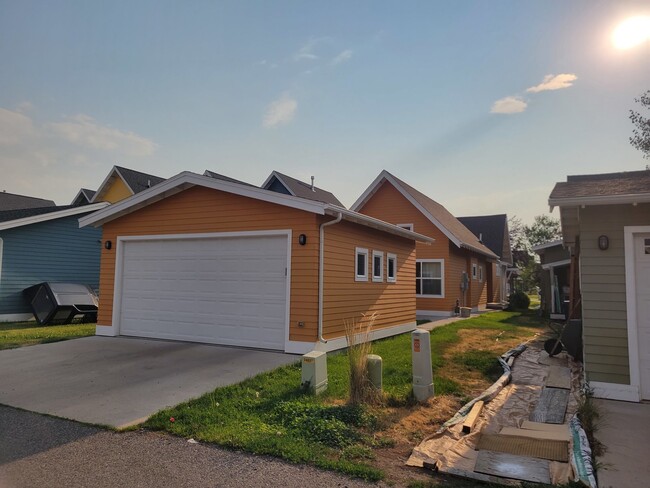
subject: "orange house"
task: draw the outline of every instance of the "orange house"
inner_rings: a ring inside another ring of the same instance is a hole
[[[212,343],[304,353],[316,348],[327,351],[345,347],[345,324],[376,312],[372,339],[414,330],[416,323],[416,301],[413,290],[416,268],[416,242],[432,242],[431,238],[332,204],[274,192],[234,181],[184,172],[79,220],[81,226],[102,226],[103,231],[97,335],[122,335]]]
[[[441,205],[388,172],[383,170],[353,206],[352,210],[395,224],[400,227],[431,237],[435,240],[432,244],[416,243],[416,270],[415,281],[417,312],[418,317],[437,316],[448,316],[453,314],[456,306],[470,307],[475,311],[486,308],[488,295],[487,278],[488,264],[497,260],[498,256],[480,242],[478,238]]]

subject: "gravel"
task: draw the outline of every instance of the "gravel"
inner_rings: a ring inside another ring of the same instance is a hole
[[[119,433],[66,420],[41,415],[0,405],[0,488],[52,487],[63,486],[68,488],[81,487],[101,488],[106,487],[154,488],[167,487],[288,487],[334,487],[365,488],[376,486],[312,467],[289,464],[277,459],[226,450],[202,443],[192,443],[187,440],[156,432],[138,431]]]

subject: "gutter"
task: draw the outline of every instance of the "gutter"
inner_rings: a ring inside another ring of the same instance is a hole
[[[333,225],[341,222],[343,216],[342,212],[339,212],[335,220],[325,222],[320,225],[319,254],[319,272],[318,295],[318,341],[324,344],[328,342],[323,337],[323,300],[324,278],[324,228],[327,226]]]

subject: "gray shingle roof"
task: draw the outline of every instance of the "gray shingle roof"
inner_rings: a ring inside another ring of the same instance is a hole
[[[17,209],[0,211],[0,222],[6,222],[34,216],[65,210],[76,207],[73,205],[68,205],[66,206],[55,206],[35,208]]]
[[[566,182],[558,182],[551,193],[550,200],[587,197],[627,195],[639,195],[650,194],[650,170],[586,175],[576,175],[568,176]]]
[[[477,237],[482,238],[481,242],[502,259],[503,261],[512,263],[512,256],[508,234],[507,218],[507,214],[499,214],[495,215],[460,217],[457,219]]]
[[[136,194],[160,183],[165,180],[164,178],[129,169],[121,166],[115,166],[124,179],[127,184],[132,190]]]
[[[317,187],[312,188],[311,184],[303,182],[287,175],[275,171],[270,175],[280,179],[281,183],[295,196],[325,203],[331,204],[345,208],[343,204],[338,200],[336,196],[332,193]],[[263,186],[267,190],[272,182],[273,178],[269,177],[267,185]]]
[[[0,192],[0,211],[20,209],[31,208],[51,207],[56,205],[54,201],[33,197],[15,194],[4,192]]]
[[[207,176],[224,181],[240,184],[253,187],[257,186],[252,184],[223,175],[209,170],[205,170],[204,175],[205,176]]]

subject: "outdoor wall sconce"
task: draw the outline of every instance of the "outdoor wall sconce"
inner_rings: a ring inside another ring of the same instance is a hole
[[[600,235],[598,239],[598,246],[600,250],[607,250],[609,246],[609,238],[605,235]]]
[[[299,244],[301,245],[305,245],[307,241],[307,236],[304,234],[300,234],[298,240]]]
[[[112,247],[112,242],[110,240],[106,240],[104,244],[105,249],[110,250]]]

